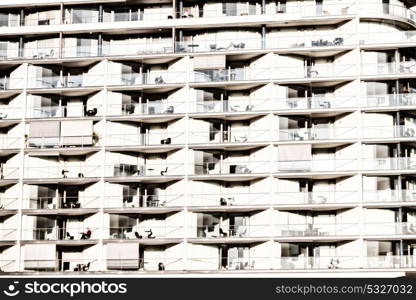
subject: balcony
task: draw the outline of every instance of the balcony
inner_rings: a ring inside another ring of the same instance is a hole
[[[276,258],[276,269],[289,270],[307,270],[320,269],[324,270],[339,269],[345,269],[360,268],[360,258],[356,256],[317,256],[313,257],[295,256],[292,257],[280,257]]]
[[[408,30],[407,31],[385,32],[380,32],[360,33],[360,45],[388,44],[397,44],[416,43],[416,31]]]
[[[230,225],[224,224],[222,225],[212,225],[192,226],[189,228],[191,232],[196,232],[196,238],[244,238],[267,237],[271,236],[270,235],[271,224],[259,225]]]
[[[184,205],[184,194],[160,194],[158,195],[138,195],[116,196],[106,196],[104,206],[106,208],[120,208],[124,209],[147,208],[152,208],[176,206]]]
[[[249,113],[253,111],[266,111],[270,110],[273,104],[273,99],[269,98],[263,99],[257,99],[244,98],[240,99],[226,100],[221,100],[193,101],[190,105],[190,112],[193,113]]]
[[[231,208],[234,206],[259,206],[270,205],[270,193],[258,193],[254,192],[246,193],[236,193],[231,191],[226,193],[204,194],[191,194],[190,197],[192,199],[188,206],[193,207],[227,207]]]
[[[361,74],[367,76],[376,76],[399,75],[413,75],[416,71],[416,61],[407,61],[403,62],[379,63],[366,64],[362,64],[361,69]]]
[[[358,234],[359,230],[357,223],[347,224],[335,224],[337,223],[329,224],[281,224],[275,226],[274,236],[279,237],[318,237],[341,236],[354,236]]]
[[[0,149],[4,150],[9,149],[17,149],[21,148],[23,140],[23,138],[19,137],[8,136],[4,135],[0,135]]]
[[[390,138],[416,138],[416,126],[414,127],[406,125],[397,125],[389,126],[371,126],[363,128],[363,138],[368,139],[374,139],[379,138],[383,139]]]
[[[219,82],[238,81],[242,81],[263,80],[270,79],[271,75],[269,69],[256,69],[248,67],[243,67],[239,68],[230,68],[218,70],[209,70],[193,71],[193,79],[190,80],[195,83]]]
[[[226,131],[215,130],[213,131],[206,131],[202,132],[198,131],[193,131],[192,130],[190,144],[206,143],[229,143],[234,144],[245,143],[268,142],[270,141],[270,130],[254,130],[249,128],[245,129],[241,129],[241,126],[239,129]]]
[[[25,147],[30,148],[68,148],[68,147],[72,148],[77,147],[77,148],[92,147],[96,147],[101,145],[99,139],[97,135],[85,135],[81,136],[63,136],[49,137],[51,136],[43,137],[29,137]]]
[[[19,177],[19,173],[20,169],[19,167],[15,167],[3,166],[4,167],[0,167],[0,179],[3,180],[9,180],[18,179]]]
[[[357,128],[355,127],[348,128],[332,127],[325,128],[319,127],[313,128],[303,128],[287,129],[283,129],[279,130],[279,141],[288,141],[321,140],[328,140],[351,139],[357,139]]]
[[[185,137],[184,132],[164,132],[160,133],[148,133],[126,134],[111,134],[107,135],[106,140],[106,146],[160,146],[179,145],[184,143]]]
[[[7,229],[3,228],[3,229],[0,230],[0,241],[8,241],[15,242],[17,239],[17,229]],[[4,223],[3,226],[4,227]]]
[[[416,235],[416,224],[412,222],[385,222],[371,223],[367,222],[369,223],[364,223],[364,230],[363,234],[370,236],[381,236],[385,235],[389,236],[400,235]]]
[[[15,210],[18,208],[19,200],[21,198],[10,197],[6,197],[0,196],[0,211]]]
[[[355,159],[334,159],[330,160],[324,159],[316,159],[318,160],[292,161],[280,161],[276,164],[278,164],[277,172],[325,172],[348,171],[358,170],[358,161]]]
[[[364,268],[373,269],[382,269],[389,268],[393,269],[406,268],[416,268],[416,257],[412,255],[386,255],[384,256],[367,256],[364,261]]]
[[[386,204],[390,203],[409,202],[416,202],[416,190],[392,190],[389,189],[385,190],[363,190],[363,201],[365,204],[378,203],[382,203]]]
[[[148,240],[156,239],[173,238],[183,238],[183,226],[165,226],[155,225],[143,226],[139,225],[132,227],[111,227],[107,229],[109,232],[107,239],[137,240],[139,239]]]
[[[323,96],[299,97],[277,99],[274,103],[274,109],[279,110],[301,110],[316,109],[320,110],[327,109],[334,109],[349,108],[356,107],[358,103],[356,96],[342,96],[327,95]]]
[[[54,209],[71,209],[69,210],[80,209],[96,208],[100,207],[100,196],[88,196],[72,197],[66,196],[68,197],[38,197],[34,199],[32,198],[23,200],[28,204],[28,209],[47,209],[45,210]]]
[[[142,116],[144,115],[148,116],[159,115],[167,115],[180,113],[185,111],[186,105],[186,101],[154,100],[156,101],[149,101],[145,103],[116,104],[110,105],[108,107],[108,116]]]
[[[146,176],[151,177],[166,176],[170,176],[174,175],[181,176],[184,174],[184,163],[174,163],[154,162],[156,163],[134,164],[128,164],[122,163],[118,164],[106,165],[105,170],[105,177],[112,177],[116,178],[121,177],[131,177]]]
[[[59,241],[57,240],[66,241],[85,241],[98,239],[100,230],[97,228],[93,228],[89,229],[88,227],[70,228],[47,227],[49,228],[23,228],[22,232],[24,236],[23,240],[51,241]]]
[[[124,259],[119,259],[107,258],[106,261],[107,270],[128,271],[134,270],[153,271],[166,271],[175,270],[180,271],[184,270],[183,262],[183,258],[177,257],[164,257],[156,258],[148,257],[144,258]],[[146,256],[146,250],[145,253]]]
[[[276,193],[275,199],[272,204],[279,205],[285,205],[289,206],[294,205],[314,205],[333,204],[337,205],[348,204],[357,204],[359,200],[359,195],[357,191],[318,191],[314,192],[280,192]]]
[[[6,104],[7,105],[1,105],[0,108],[0,120],[14,120],[21,119],[23,115],[21,107],[16,107],[10,106]]]
[[[412,170],[416,169],[416,158],[408,157],[387,157],[389,158],[384,158],[362,159],[362,166],[363,170],[375,170],[379,171],[384,170]]]
[[[81,75],[48,76],[28,78],[28,88],[33,89],[50,89],[71,88],[77,88],[88,87],[99,86],[104,84],[103,79],[103,75],[88,75],[85,74]]]
[[[173,72],[166,70],[161,71],[152,71],[144,73],[134,73],[112,74],[108,74],[108,85],[113,86],[124,86],[147,85],[158,85],[173,84],[184,83],[186,80],[186,72]]]
[[[317,64],[313,66],[297,67],[281,67],[274,70],[275,74],[277,74],[276,79],[280,79],[284,80],[291,79],[308,79],[332,77],[347,77],[356,75],[356,65],[350,64],[345,65],[341,64],[331,63],[323,63],[321,64]]]
[[[191,270],[216,270],[229,271],[236,270],[240,271],[245,270],[251,270],[270,269],[270,264],[272,260],[270,257],[255,257],[250,256],[248,257],[195,257],[188,258],[188,268]]]
[[[82,272],[95,271],[99,269],[99,260],[91,258],[92,259],[77,259],[67,259],[45,260],[44,259],[38,260],[23,260],[22,262],[24,266],[24,271],[45,272]]]
[[[67,165],[45,166],[40,166],[26,167],[24,174],[25,179],[81,179],[86,178],[101,177],[101,166],[97,165],[90,165],[80,164],[78,165]]]
[[[416,106],[416,93],[401,93],[399,94],[389,94],[367,95],[366,100],[365,107],[372,107],[377,108],[401,106],[405,107],[408,106]]]
[[[267,37],[263,40],[261,37],[255,38],[240,38],[226,39],[200,40],[197,36],[193,37],[191,36],[185,37],[185,41],[179,41],[175,43],[175,48],[177,52],[193,53],[204,52],[213,52],[234,51],[249,50],[298,48],[333,47],[355,45],[355,34],[351,33],[350,34],[340,33],[322,34],[306,32],[290,36],[282,33],[279,37]]]
[[[269,173],[270,171],[270,161],[234,161],[230,162],[226,161],[221,161],[217,162],[210,162],[198,164],[194,164],[195,175],[243,175]]]
[[[74,117],[78,118],[83,117],[93,117],[102,115],[102,105],[77,105],[73,106],[67,105],[58,105],[54,106],[45,106],[27,107],[26,118],[34,119],[41,118],[69,118]]]

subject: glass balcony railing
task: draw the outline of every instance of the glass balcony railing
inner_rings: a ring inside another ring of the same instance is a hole
[[[103,112],[103,108],[102,105],[89,104],[87,105],[80,105],[76,105],[60,106],[59,105],[53,106],[43,106],[27,107],[26,118],[56,118],[87,117],[102,116]]]
[[[416,256],[410,255],[385,255],[383,256],[368,256],[364,258],[364,264],[363,268],[374,269],[382,269],[389,268],[393,269],[404,268],[416,268]]]
[[[100,86],[104,85],[103,75],[98,75],[85,74],[81,75],[76,75],[54,76],[50,76],[36,77],[28,78],[28,88],[35,89],[41,89],[64,88],[77,88],[95,86]]]
[[[101,166],[95,165],[90,165],[80,164],[78,165],[66,165],[44,166],[40,166],[26,167],[24,171],[25,171],[24,176],[27,179],[40,179],[38,178],[47,179],[74,179],[76,178],[81,179],[85,177],[101,177]]]
[[[178,83],[184,83],[186,80],[186,72],[171,72],[167,70],[161,70],[159,71],[152,71],[145,73],[134,73],[112,74],[108,74],[108,85],[113,86],[123,86],[146,85],[158,85]]]
[[[27,209],[68,209],[91,208],[96,208],[100,207],[100,196],[92,196],[72,197],[69,196],[65,197],[39,197],[27,199],[24,199],[24,202],[28,204]]]
[[[416,158],[408,157],[390,157],[386,158],[367,158],[369,159],[364,158],[362,161],[362,166],[363,170],[401,170],[399,169],[407,170],[411,170],[416,169]]]
[[[382,222],[372,223],[368,222],[364,224],[364,230],[363,234],[368,236],[397,235],[416,235],[416,223],[410,222],[401,222],[403,223],[395,222]]]
[[[115,196],[106,196],[104,206],[106,208],[124,208],[122,209],[131,208],[146,208],[183,206],[185,202],[183,194],[160,194],[158,195],[137,195]]]
[[[107,114],[110,116],[123,116],[146,115],[162,115],[171,114],[184,113],[186,109],[185,101],[158,100],[157,100],[149,101],[145,103],[116,104],[109,105]]]
[[[279,141],[292,141],[315,140],[327,140],[348,139],[352,139],[357,138],[357,128],[355,127],[348,128],[332,127],[324,128],[317,127],[313,128],[305,128],[287,129],[283,129],[279,130]]]
[[[249,128],[245,129],[240,127],[239,129],[224,131],[216,130],[218,131],[207,131],[203,132],[197,131],[191,131],[191,137],[190,142],[191,144],[200,143],[242,143],[259,142],[263,142],[270,141],[270,130],[254,130]]]
[[[378,63],[362,64],[361,69],[361,74],[369,76],[372,75],[397,75],[414,74],[416,71],[416,60],[411,61],[399,62],[382,63]]]
[[[23,138],[19,137],[15,137],[11,136],[0,135],[0,149],[19,149],[22,145]]]
[[[12,78],[5,76],[0,78],[0,91],[3,90],[14,90],[23,89],[24,87],[24,79],[22,78]]]
[[[149,146],[172,145],[177,145],[185,143],[185,136],[184,132],[163,132],[159,133],[153,132],[155,133],[148,133],[126,134],[111,134],[107,135],[106,140],[106,146]]]
[[[257,174],[266,173],[270,172],[270,161],[250,161],[227,161],[209,162],[197,164],[194,165],[194,174],[197,175],[242,175]]]
[[[127,227],[111,227],[103,230],[109,232],[107,239],[131,239],[135,240],[140,239],[148,239],[171,238],[183,238],[184,233],[182,226],[171,226],[148,224],[150,225],[142,225]]]
[[[252,111],[270,110],[273,103],[273,99],[269,98],[261,99],[251,99],[247,97],[247,98],[234,99],[230,100],[215,100],[193,101],[190,104],[190,113],[223,113],[230,112],[228,113],[241,112],[246,112],[248,113]]]
[[[298,270],[321,269],[343,269],[360,268],[360,256],[317,256],[313,257],[295,256],[290,257],[280,257],[276,258],[276,268],[286,270]]]
[[[106,258],[106,266],[107,270],[115,270],[122,271],[124,270],[129,271],[134,270],[155,271],[184,270],[183,258],[175,257],[166,257],[166,256],[155,258],[151,257],[147,257],[146,250],[144,254],[145,258],[123,259],[118,259]]]
[[[19,199],[20,198],[12,197],[0,196],[0,209],[5,210],[11,210],[18,209]]]
[[[18,107],[9,106],[3,105],[4,106],[0,106],[0,120],[4,120],[21,119],[23,115],[22,110],[22,108]]]
[[[254,256],[242,257],[235,256],[237,257],[192,257],[188,258],[188,268],[191,270],[240,270],[270,269],[270,264],[272,260],[270,257],[258,257]]]
[[[416,12],[411,9],[406,8],[404,5],[389,4],[365,3],[359,3],[359,8],[360,14],[365,15],[370,15],[380,17],[384,17],[385,15],[402,18],[412,22],[416,22]]]
[[[34,260],[23,260],[22,264],[24,267],[24,271],[45,272],[83,272],[94,271],[99,270],[100,265],[98,260],[94,258],[88,259],[81,259],[67,258],[69,259],[44,260],[46,259]]]
[[[13,180],[14,179],[18,179],[19,177],[19,172],[20,168],[19,167],[3,166],[4,167],[0,167],[0,179],[5,179],[5,180],[9,179]]]
[[[358,223],[344,224],[323,224],[317,223],[315,224],[280,224],[275,226],[275,231],[274,235],[280,237],[315,237],[338,236],[352,236],[358,234]]]
[[[193,77],[190,82],[200,83],[213,82],[234,81],[238,81],[261,80],[270,79],[270,69],[258,69],[247,67],[240,68],[230,68],[218,70],[202,70],[193,72]]]
[[[323,110],[321,109],[344,108],[349,108],[358,106],[357,96],[339,96],[329,95],[321,96],[317,95],[310,97],[299,97],[276,99],[274,102],[274,108],[277,110],[289,110],[312,109],[316,109]]]
[[[77,136],[73,136],[41,137],[29,137],[26,144],[26,148],[54,148],[75,147],[93,147],[100,146],[100,141],[98,137],[94,135],[89,135]]]
[[[278,172],[323,172],[344,171],[348,171],[357,170],[358,166],[358,161],[355,159],[334,159],[330,160],[324,159],[318,159],[316,160],[306,160],[284,161],[280,161],[277,163],[278,167]]]
[[[16,241],[17,237],[17,230],[15,229],[10,229],[5,228],[1,229],[0,232],[0,241]],[[4,227],[4,225],[2,226]]]
[[[51,240],[77,240],[75,241],[84,240],[94,240],[100,238],[100,229],[96,228],[91,228],[84,226],[86,227],[62,228],[55,227],[35,228],[23,228],[22,231],[23,236],[23,240],[42,240],[46,241]]]
[[[196,233],[196,238],[235,238],[258,237],[270,237],[271,224],[251,225],[215,225],[191,226],[189,229],[190,231]]]
[[[274,71],[276,79],[287,79],[314,78],[337,77],[341,77],[352,76],[356,75],[356,65],[352,64],[347,65],[343,65],[334,63],[325,63],[321,64],[317,64],[313,66],[309,66],[303,67],[304,66],[294,67],[280,67],[275,69]]]
[[[184,38],[184,41],[179,41],[175,43],[176,52],[188,52],[192,53],[203,52],[212,52],[233,51],[248,50],[271,49],[300,48],[323,47],[330,47],[354,45],[356,43],[355,38],[355,34],[351,33],[333,33],[306,31],[304,33],[292,34],[283,34],[276,36],[266,36],[263,40],[261,37],[245,38],[238,37],[230,39],[218,39],[208,40],[204,38],[194,37],[189,36]]]
[[[316,191],[314,192],[277,192],[274,199],[273,204],[280,205],[303,205],[340,204],[344,204],[359,203],[359,195],[357,191]]]
[[[363,203],[383,203],[412,202],[416,202],[416,190],[393,190],[388,189],[384,190],[363,190]]]
[[[366,107],[378,107],[401,106],[411,106],[416,105],[416,93],[411,93],[389,94],[387,94],[369,95],[365,96],[366,101],[365,104]]]
[[[363,128],[363,138],[369,139],[376,138],[416,138],[416,126],[412,127],[407,125],[394,125],[390,126],[386,125],[387,126],[371,126]]]
[[[261,193],[257,192],[243,193],[235,193],[231,191],[223,194],[222,193],[208,194],[191,194],[190,196],[191,200],[188,206],[196,207],[201,206],[247,206],[266,205],[270,205],[270,200],[271,196],[270,193]]]
[[[174,175],[179,176],[184,175],[184,163],[169,163],[160,161],[158,162],[148,162],[144,164],[119,164],[107,165],[105,168],[105,177],[120,177],[143,176],[172,176]]]

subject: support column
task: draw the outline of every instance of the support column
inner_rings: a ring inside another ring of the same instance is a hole
[[[261,48],[264,49],[266,48],[266,25],[262,25],[261,30]]]

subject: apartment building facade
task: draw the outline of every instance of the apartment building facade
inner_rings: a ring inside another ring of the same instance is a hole
[[[0,274],[60,274],[119,273],[123,274],[226,273],[330,273],[352,274],[376,272],[398,276],[416,271],[416,3],[412,0],[319,0],[309,1],[229,0],[225,1],[155,0],[28,0],[16,1],[3,0],[0,9]]]

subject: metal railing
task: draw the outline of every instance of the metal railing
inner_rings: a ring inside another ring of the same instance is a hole
[[[100,237],[100,228],[92,228],[85,226],[84,227],[64,228],[53,227],[41,228],[23,228],[22,230],[23,240],[52,240],[50,241],[59,240],[77,241],[84,240],[94,240]]]

